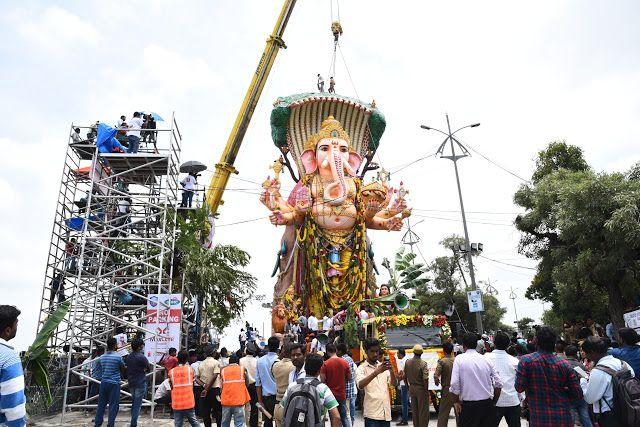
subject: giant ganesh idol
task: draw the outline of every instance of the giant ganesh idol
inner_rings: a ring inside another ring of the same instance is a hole
[[[312,313],[319,317],[336,313],[350,303],[372,297],[375,291],[373,252],[367,237],[367,230],[398,231],[402,226],[403,218],[409,215],[404,198],[406,192],[402,187],[395,189],[390,187],[383,173],[378,174],[379,179],[364,185],[362,178],[371,165],[371,160],[376,150],[385,127],[384,117],[374,105],[336,95],[314,94],[303,94],[277,99],[271,117],[272,139],[283,155],[272,166],[276,176],[265,181],[261,201],[271,212],[271,224],[287,226],[279,250],[276,268],[277,280],[274,292],[274,305],[281,316],[283,308],[290,318]],[[285,200],[282,195],[284,189],[279,178],[284,165],[296,183]],[[273,322],[274,332],[280,332],[282,321]]]

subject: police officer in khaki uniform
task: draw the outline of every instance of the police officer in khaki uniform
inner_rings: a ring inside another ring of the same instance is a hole
[[[438,361],[434,378],[435,385],[442,385],[442,397],[440,401],[438,416],[438,422],[437,427],[447,427],[448,425],[449,415],[453,406],[454,400],[449,390],[454,359],[453,350],[453,344],[446,342],[443,345],[444,357],[438,360]],[[454,410],[454,414],[456,417],[456,425],[459,425],[459,420],[457,415]]]
[[[427,427],[429,423],[429,392],[428,388],[429,384],[429,369],[426,361],[422,360],[421,356],[423,352],[423,348],[420,344],[416,344],[413,348],[414,357],[406,361],[404,369],[406,380],[409,385],[409,390],[411,401],[411,407],[413,423],[414,427]]]

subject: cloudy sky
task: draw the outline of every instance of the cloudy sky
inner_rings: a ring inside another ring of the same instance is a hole
[[[556,138],[581,146],[595,170],[624,170],[638,159],[640,73],[638,3],[631,1],[466,2],[342,0],[339,14],[344,31],[341,45],[352,83],[340,56],[335,75],[338,93],[376,102],[389,123],[379,151],[380,163],[392,170],[435,151],[442,136],[419,129],[421,123],[445,129],[445,113],[449,113],[454,127],[481,121],[482,126],[460,132],[460,139],[488,158],[525,179],[531,175],[535,153]],[[201,160],[212,167],[218,159],[250,79],[281,6],[280,0],[178,1],[39,1],[3,2],[0,6],[0,115],[3,119],[0,131],[0,241],[5,242],[0,258],[0,302],[18,305],[23,310],[17,348],[26,349],[35,332],[52,222],[70,123],[85,124],[98,120],[113,124],[120,115],[146,108],[168,118],[174,111],[184,137],[182,160]],[[522,298],[532,276],[534,263],[517,254],[518,233],[511,224],[518,210],[511,197],[522,182],[475,153],[459,163],[471,240],[484,243],[485,257],[477,261],[478,280],[491,281],[508,312],[505,321],[515,320],[512,301],[508,299],[510,286],[517,290],[517,315],[539,318],[543,304]],[[275,97],[314,89],[317,72],[326,76],[331,55],[330,0],[298,0],[284,38],[288,48],[279,54],[236,163],[241,178],[261,183],[278,154],[270,139],[269,113]],[[396,184],[402,179],[410,192],[410,203],[415,209],[421,252],[427,260],[444,253],[437,243],[446,235],[462,232],[452,164],[446,159],[428,158],[392,176]],[[270,226],[256,194],[234,191],[226,193],[217,235],[219,242],[233,242],[252,253],[251,271],[259,280],[259,293],[270,295],[273,283],[270,276],[281,231]],[[390,256],[400,245],[402,233],[371,232],[377,257]],[[269,330],[267,310],[251,306],[245,318]],[[260,188],[254,184],[232,179],[229,188]],[[223,227],[230,223],[263,216],[263,220]],[[238,325],[231,330],[226,344],[234,344]]]

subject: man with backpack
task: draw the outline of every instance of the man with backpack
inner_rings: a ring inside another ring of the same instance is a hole
[[[582,347],[588,359],[595,363],[588,379],[584,377],[580,380],[586,402],[593,405],[593,411],[601,427],[628,427],[640,425],[640,408],[629,394],[640,391],[640,384],[634,377],[634,371],[627,363],[607,354],[607,343],[601,338],[592,336],[587,338]]]
[[[346,383],[352,379],[350,368],[348,362],[342,358],[337,356],[336,344],[330,343],[326,345],[326,351],[328,358],[324,363],[321,369],[321,380],[328,385],[332,393],[340,405],[338,408],[340,415],[342,427],[351,427],[351,424],[348,412],[348,404],[346,398]]]
[[[289,385],[280,404],[284,410],[283,425],[289,427],[315,427],[324,426],[324,417],[328,410],[331,427],[340,427],[341,423],[338,408],[338,402],[327,385],[320,382],[318,378],[323,362],[322,356],[311,354],[306,357],[305,366],[306,374],[304,378],[299,378],[296,382]]]

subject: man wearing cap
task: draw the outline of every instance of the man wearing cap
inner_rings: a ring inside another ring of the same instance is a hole
[[[429,399],[428,395],[429,377],[429,371],[427,362],[422,359],[423,348],[420,344],[416,344],[413,348],[414,357],[406,361],[404,369],[406,380],[409,385],[409,391],[411,402],[411,406],[412,418],[414,427],[427,427],[429,423]]]

